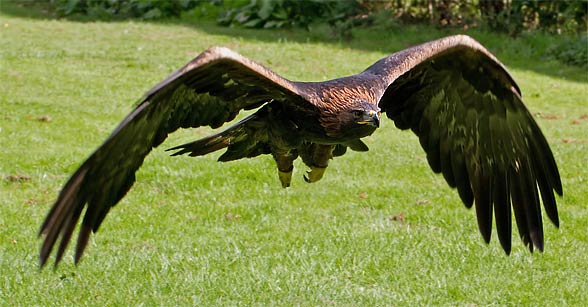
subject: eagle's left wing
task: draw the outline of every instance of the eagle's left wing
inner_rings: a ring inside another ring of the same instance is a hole
[[[562,196],[562,186],[557,166],[547,141],[522,101],[519,88],[500,62],[482,46],[470,37],[459,35],[438,40],[404,50],[379,61],[366,70],[363,74],[375,76],[385,84],[379,106],[399,129],[410,129],[417,134],[433,172],[442,173],[450,187],[456,187],[463,202],[468,208],[475,204],[479,228],[486,242],[490,240],[494,213],[499,240],[508,254],[511,248],[511,204],[522,241],[533,251],[533,246],[542,251],[544,243],[540,202],[541,198],[548,216],[557,227],[559,222],[554,191]]]

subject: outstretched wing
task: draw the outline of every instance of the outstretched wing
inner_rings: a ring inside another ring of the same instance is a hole
[[[56,256],[56,266],[61,259],[81,214],[86,209],[77,243],[75,261],[78,262],[87,243],[90,233],[96,231],[108,212],[126,193],[135,182],[135,173],[150,150],[164,141],[168,134],[180,128],[208,126],[215,128],[232,119],[242,110],[255,108],[271,100],[292,103],[302,103],[303,99],[294,84],[257,64],[225,48],[211,48],[171,75],[152,89],[141,99],[139,104],[123,121],[103,144],[82,164],[65,185],[43,224],[40,233],[45,235],[40,256],[41,266],[45,264],[57,240],[62,237]]]
[[[482,46],[470,37],[460,35],[434,41],[399,52],[377,62],[364,73],[379,76],[387,85],[379,104],[399,129],[410,129],[417,134],[433,172],[442,173],[450,187],[456,187],[463,202],[468,208],[475,204],[479,228],[486,242],[490,242],[494,214],[498,236],[502,246],[508,255],[511,248],[511,205],[513,210],[520,236],[532,252],[534,246],[542,251],[544,243],[540,199],[549,218],[557,227],[559,223],[554,191],[562,196],[562,186],[557,166],[547,141],[521,99],[520,90],[502,64]]]

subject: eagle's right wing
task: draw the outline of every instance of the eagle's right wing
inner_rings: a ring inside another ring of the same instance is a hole
[[[168,134],[180,128],[205,126],[218,127],[231,120],[242,110],[256,108],[272,100],[293,104],[308,104],[299,93],[295,84],[279,76],[258,64],[225,48],[211,48],[201,54],[185,66],[172,74],[152,89],[140,100],[139,104],[122,122],[109,137],[78,169],[64,186],[41,228],[40,235],[45,235],[40,255],[41,267],[45,264],[57,240],[61,236],[61,240],[55,261],[56,266],[61,259],[81,214],[86,209],[77,243],[75,261],[78,262],[87,243],[90,233],[96,231],[110,209],[122,199],[135,181],[135,173],[149,152],[164,141]]]

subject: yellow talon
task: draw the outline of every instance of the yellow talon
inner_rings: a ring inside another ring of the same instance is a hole
[[[312,183],[317,181],[321,179],[326,169],[326,167],[322,167],[310,166],[311,170],[307,172],[308,176],[304,175],[304,180],[309,183]]]

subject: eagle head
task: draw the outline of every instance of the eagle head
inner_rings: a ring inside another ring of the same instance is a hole
[[[380,110],[378,106],[366,101],[360,101],[351,104],[339,113],[340,126],[342,134],[347,138],[361,138],[372,134],[380,125]]]
[[[379,127],[380,123],[380,108],[376,105],[366,101],[362,100],[350,105],[348,117],[348,118],[352,118],[351,122],[355,125],[364,126],[369,126],[374,127],[374,129]]]
[[[355,124],[360,125],[367,125],[372,126],[376,128],[379,128],[380,122],[380,113],[379,111],[369,110],[354,110],[353,112],[353,116]]]

